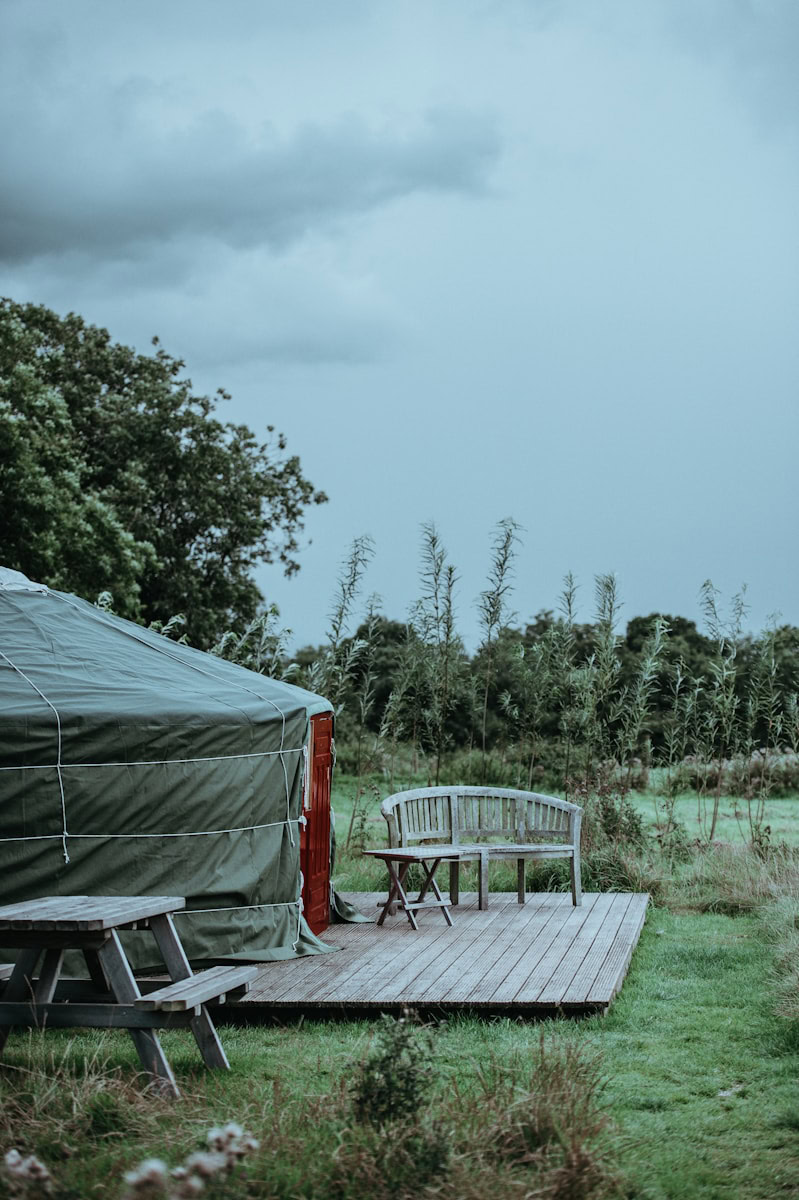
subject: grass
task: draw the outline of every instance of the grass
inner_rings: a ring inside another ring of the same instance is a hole
[[[536,1022],[459,1016],[435,1028],[423,1060],[407,1052],[405,1079],[384,1086],[387,1057],[375,1060],[375,1045],[386,1032],[378,1019],[221,1030],[233,1070],[225,1074],[205,1071],[189,1034],[164,1033],[164,1044],[184,1095],[177,1104],[149,1093],[132,1044],[124,1033],[12,1033],[0,1074],[0,1148],[37,1154],[51,1170],[56,1198],[123,1197],[123,1173],[154,1154],[174,1166],[202,1146],[208,1128],[235,1119],[262,1143],[233,1175],[206,1188],[205,1197],[330,1198],[436,1196],[441,1200],[608,1197],[648,1200],[763,1198],[799,1193],[799,934],[799,854],[777,848],[760,854],[721,836],[721,844],[668,860],[652,838],[630,857],[634,869],[657,886],[658,904],[651,909],[624,986],[606,1017]],[[342,891],[383,887],[383,865],[340,851],[335,883]],[[365,1119],[371,1106],[357,1103],[366,1082],[381,1098],[382,1126]],[[364,824],[368,839],[381,845],[386,833],[375,801]],[[348,823],[345,781],[335,798],[340,845]],[[391,1120],[392,1086],[406,1087],[405,1117]],[[789,820],[797,800],[773,802],[772,821]],[[635,798],[649,828],[652,797]],[[40,1193],[12,1191],[0,1172],[0,1197]],[[414,1062],[433,1069],[414,1083]],[[783,841],[796,845],[796,826],[790,826]],[[496,886],[513,888],[497,875]]]
[[[764,822],[771,827],[771,844],[799,845],[799,797],[773,798],[766,801]],[[746,801],[740,798],[724,796],[722,800],[715,837],[715,841],[739,844],[748,841],[750,836]],[[674,816],[685,828],[689,838],[703,838],[703,819],[699,799],[695,793],[686,793],[675,797]],[[654,831],[658,818],[663,819],[663,798],[652,792],[630,793],[630,800],[641,814],[649,831]],[[712,808],[712,796],[707,799],[708,808]],[[704,819],[704,828],[710,822]]]
[[[622,992],[606,1018],[548,1022],[543,1031],[548,1054],[580,1053],[586,1063],[599,1056],[613,1175],[624,1175],[623,1194],[648,1198],[695,1197],[699,1200],[786,1195],[799,1186],[799,1028],[775,1015],[771,982],[772,952],[757,916],[677,914],[658,908],[651,912]],[[233,1068],[227,1076],[198,1068],[195,1046],[187,1035],[164,1033],[164,1043],[186,1097],[176,1104],[142,1093],[133,1046],[123,1034],[12,1034],[0,1080],[2,1146],[37,1153],[53,1171],[59,1196],[120,1195],[122,1173],[150,1154],[176,1163],[199,1146],[208,1127],[234,1118],[261,1139],[261,1148],[239,1180],[229,1180],[225,1196],[326,1196],[339,1147],[355,1136],[345,1091],[376,1034],[377,1023],[372,1020],[257,1029],[224,1028],[223,1037]],[[541,1026],[529,1022],[461,1017],[435,1030],[433,1115],[437,1110],[451,1131],[444,1138],[460,1145],[457,1129],[475,1119],[468,1105],[482,1077],[529,1071],[540,1050]],[[515,1180],[534,1177],[534,1167],[504,1162],[509,1180],[492,1185],[492,1196],[516,1195]],[[473,1152],[472,1176],[479,1179],[487,1165]],[[273,1191],[250,1190],[255,1178],[270,1182]],[[482,1115],[493,1110],[484,1097]]]

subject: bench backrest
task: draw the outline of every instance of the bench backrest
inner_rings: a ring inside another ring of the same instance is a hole
[[[387,822],[390,846],[407,846],[423,842],[463,843],[489,840],[520,843],[551,841],[573,844],[579,833],[580,807],[555,797],[518,790],[472,786],[457,786],[416,789],[394,794],[382,802],[381,811]]]

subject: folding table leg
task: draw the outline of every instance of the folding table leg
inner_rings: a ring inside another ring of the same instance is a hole
[[[395,869],[392,859],[385,859],[390,879],[389,896],[377,921],[377,925],[381,926],[386,916],[393,911],[393,903],[398,900],[406,914],[414,930],[418,930],[418,924],[412,910],[408,908],[409,901],[404,888],[404,882],[411,864],[407,862],[400,862],[398,873]]]
[[[133,1004],[140,996],[140,992],[120,942],[116,930],[112,930],[107,940],[99,951],[99,958],[115,999],[121,1004]],[[163,1051],[157,1034],[154,1030],[130,1029],[130,1033],[138,1052],[141,1061],[146,1070],[151,1073],[164,1091],[176,1097],[180,1095],[171,1067]]]
[[[150,918],[150,926],[159,948],[172,981],[177,982],[191,977],[193,972],[171,915],[167,913]],[[204,1061],[210,1068],[230,1069],[230,1065],[212,1020],[205,1005],[202,1005],[199,1013],[191,1019],[190,1026]]]
[[[434,877],[434,873],[441,860],[436,860],[430,873],[429,881],[435,896],[439,902],[443,902],[443,897],[438,885]],[[454,925],[447,905],[442,903],[441,908],[447,924],[451,927]]]
[[[38,948],[21,950],[17,959],[12,973],[3,992],[3,1000],[9,1002],[16,1002],[33,999],[34,989],[33,981],[36,969],[42,950]],[[11,1029],[10,1025],[0,1028],[0,1053],[2,1052]]]

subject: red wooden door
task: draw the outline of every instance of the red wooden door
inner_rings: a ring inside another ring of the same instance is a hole
[[[309,752],[309,776],[305,788],[304,813],[307,824],[301,829],[300,852],[300,863],[303,876],[303,890],[304,916],[312,931],[318,935],[328,928],[330,920],[330,825],[333,717],[329,712],[312,716]]]

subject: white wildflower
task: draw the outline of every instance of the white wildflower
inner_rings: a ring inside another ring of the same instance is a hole
[[[31,1155],[23,1157],[16,1148],[12,1148],[4,1155],[4,1163],[7,1173],[15,1183],[35,1184],[42,1193],[49,1193],[52,1186],[52,1180],[49,1172],[45,1165],[35,1156]]]
[[[168,1169],[166,1164],[162,1159],[150,1158],[142,1161],[136,1169],[125,1173],[124,1179],[128,1186],[126,1197],[141,1197],[165,1195],[167,1191]]]
[[[221,1148],[225,1141],[225,1135],[223,1129],[220,1127],[214,1127],[208,1131],[206,1140],[207,1140],[208,1145],[215,1149]]]
[[[214,1127],[207,1133],[207,1142],[215,1150],[225,1155],[229,1169],[233,1168],[239,1159],[243,1158],[246,1154],[259,1148],[260,1143],[247,1132],[237,1122],[229,1122],[222,1127]]]
[[[203,1180],[197,1175],[187,1173],[181,1178],[172,1192],[170,1196],[176,1200],[192,1200],[203,1192],[205,1185]]]
[[[226,1168],[227,1164],[226,1156],[221,1153],[199,1151],[189,1156],[185,1161],[186,1168],[191,1172],[205,1178],[210,1178]]]

